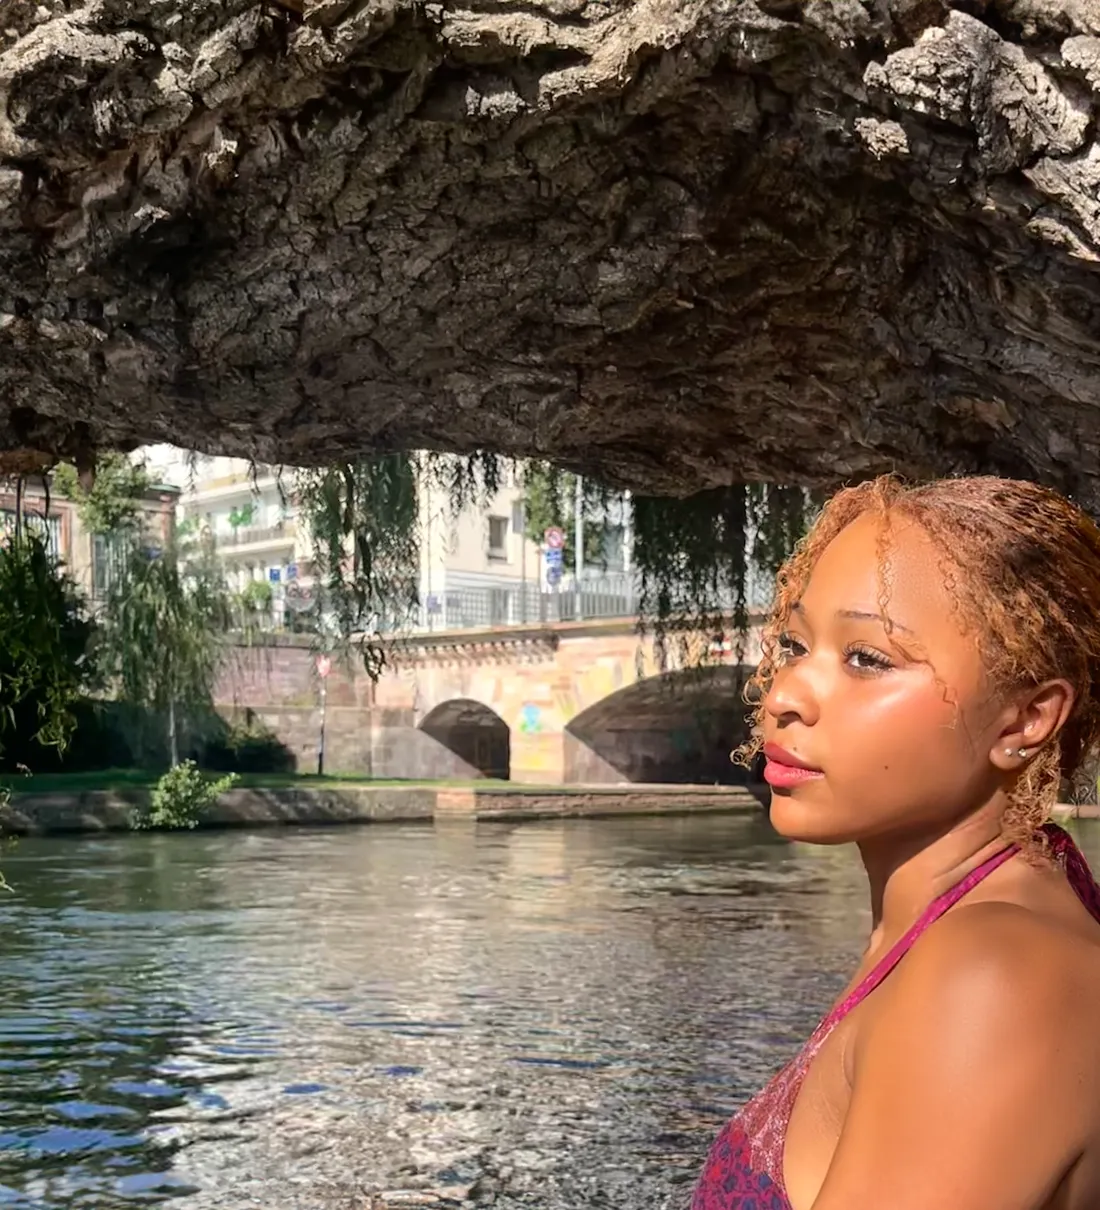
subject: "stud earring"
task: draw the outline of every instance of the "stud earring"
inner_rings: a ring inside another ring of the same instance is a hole
[[[1018,751],[1017,755],[1022,759],[1025,759],[1028,755],[1029,749],[1021,747]]]

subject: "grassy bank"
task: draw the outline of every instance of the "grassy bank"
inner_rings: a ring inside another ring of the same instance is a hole
[[[151,788],[160,776],[159,772],[131,769],[112,769],[101,771],[23,776],[10,774],[0,775],[0,785],[15,793],[32,794],[82,793],[131,789]],[[416,781],[409,779],[372,779],[361,774],[334,774],[321,777],[314,774],[275,773],[239,774],[237,785],[243,788],[338,788],[423,786],[484,789],[503,788],[522,793],[524,789],[509,782],[491,779],[465,780]]]

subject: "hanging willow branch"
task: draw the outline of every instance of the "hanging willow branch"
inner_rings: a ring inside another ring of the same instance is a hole
[[[807,529],[818,503],[804,488],[753,484],[712,489],[684,499],[634,497],[634,564],[641,584],[640,625],[652,629],[660,649],[675,635],[685,642],[688,635],[702,633],[733,635],[738,662],[743,659],[751,609],[767,606],[775,574]]]
[[[377,678],[385,664],[381,635],[406,623],[418,604],[419,517],[416,469],[409,455],[399,453],[299,472],[297,483],[298,507],[311,532],[318,581],[323,585],[317,607],[317,620],[325,645],[339,649],[358,641],[368,674]]]
[[[484,508],[502,486],[508,462],[481,450],[468,456],[398,453],[299,473],[297,487],[300,514],[312,535],[319,578],[324,584],[318,619],[325,645],[349,648],[356,644],[369,674],[375,678],[384,670],[386,645],[411,626],[418,609],[421,507],[427,493],[443,493],[454,517],[468,507]],[[751,608],[806,528],[815,503],[802,488],[737,485],[682,499],[633,497],[633,565],[640,580],[642,624],[663,644],[670,636],[731,631],[743,642]],[[529,463],[522,469],[529,527],[572,516],[575,477],[549,463]],[[619,493],[587,478],[583,483],[583,511],[590,517],[607,517]]]

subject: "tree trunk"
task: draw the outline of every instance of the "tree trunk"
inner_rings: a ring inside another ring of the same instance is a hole
[[[176,704],[174,698],[170,698],[168,705],[168,737],[170,760],[170,765],[173,769],[180,764],[178,745]]]
[[[975,469],[1036,475],[1100,506],[1100,122],[1100,16],[1094,0],[472,0],[456,5],[413,0],[191,0],[186,4],[49,0],[6,7],[0,65],[0,449],[52,451],[87,461],[88,446],[161,441],[294,463],[410,446],[551,456],[572,469],[648,493],[681,492],[748,478],[825,483],[893,468],[913,473]]]

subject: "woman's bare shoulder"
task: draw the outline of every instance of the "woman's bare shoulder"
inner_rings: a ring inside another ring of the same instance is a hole
[[[1041,1099],[1049,1121],[1059,1120],[1066,1137],[1090,1135],[1100,1129],[1100,1106],[1090,1090],[1100,1078],[1100,954],[1100,927],[1077,929],[1060,917],[1009,902],[988,901],[962,905],[941,919],[917,942],[897,971],[870,1028],[857,1042],[856,1063],[865,1058],[863,1074],[875,1080],[901,1074],[890,1057],[906,1049],[905,1070],[917,1081],[922,1099],[930,1106],[938,1098],[965,1095],[974,1108],[1004,1096],[1006,1086],[1018,1090],[1021,1130],[1030,1111],[1029,1095]],[[1012,1114],[1011,1108],[1001,1103],[996,1112]]]
[[[1048,1039],[1059,1031],[1050,1029],[1053,1013],[1063,1028],[1074,1021],[1097,1039],[1096,1053],[1100,1057],[1100,1015],[1094,1011],[1100,990],[1100,928],[1086,921],[1084,927],[1076,927],[1058,915],[1010,902],[994,900],[961,905],[938,921],[914,946],[894,976],[892,992],[883,998],[882,1028],[890,1030],[892,1018],[904,1023],[919,1003],[922,1016],[942,1016],[942,1025],[958,1031],[980,1013],[983,1031],[996,1027],[1031,1038],[1035,1029]]]
[[[962,905],[927,930],[882,990],[854,1038],[852,1096],[840,1143],[817,1210],[878,1204],[906,1210],[949,1204],[1007,1210],[1029,1210],[1050,1204],[1053,1187],[1100,1143],[1100,1119],[1094,1091],[1100,1072],[1100,1027],[1094,1007],[1100,996],[1100,942],[1025,907],[993,901]]]

